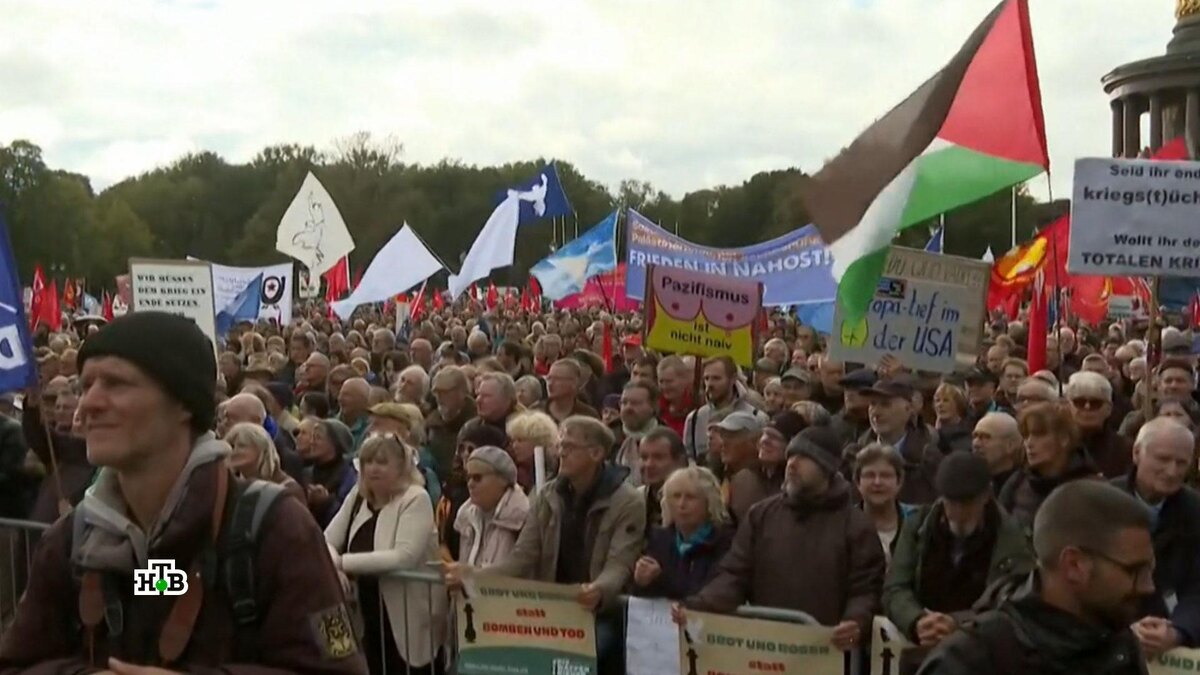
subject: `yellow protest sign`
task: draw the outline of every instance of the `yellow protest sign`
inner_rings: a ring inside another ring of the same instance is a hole
[[[762,675],[766,673],[803,673],[807,675],[842,675],[844,659],[842,652],[831,645],[832,629],[821,626],[809,626],[749,619],[698,612],[688,612],[687,626],[680,628],[680,675],[704,675],[712,672],[727,675]]]
[[[593,675],[597,672],[593,615],[577,603],[578,587],[520,580],[488,575],[475,575],[456,599],[459,646],[458,672],[462,675],[540,675],[546,673],[560,673],[572,675]]]
[[[1200,649],[1190,649],[1176,648],[1148,662],[1148,670],[1150,675],[1180,675],[1200,673]]]
[[[645,316],[646,346],[660,351],[709,357],[727,355],[740,365],[749,367],[753,365],[759,319],[762,307],[762,284],[754,281],[717,276],[674,267],[651,265],[646,270]]]

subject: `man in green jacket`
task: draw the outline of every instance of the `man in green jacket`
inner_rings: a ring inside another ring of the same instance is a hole
[[[988,587],[999,579],[1012,574],[1028,574],[1035,565],[1034,556],[1020,526],[998,506],[992,493],[990,471],[985,460],[971,453],[959,452],[946,457],[939,467],[935,482],[940,498],[905,519],[883,591],[883,603],[886,616],[920,648],[903,651],[900,658],[900,674],[915,673],[925,655],[944,638],[973,620],[972,607]]]

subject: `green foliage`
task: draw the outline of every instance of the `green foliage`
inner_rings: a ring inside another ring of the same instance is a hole
[[[37,145],[19,140],[0,148],[0,199],[7,215],[22,279],[28,280],[37,262],[66,275],[88,277],[93,287],[113,285],[112,278],[126,270],[128,257],[182,258],[189,255],[230,265],[261,265],[288,260],[274,249],[277,225],[308,171],[313,171],[335,200],[357,244],[350,261],[353,269],[363,269],[403,223],[408,222],[439,257],[456,270],[504,188],[530,177],[549,159],[539,158],[497,166],[479,167],[448,158],[430,166],[403,163],[403,144],[391,137],[379,139],[362,132],[334,141],[329,152],[291,143],[266,147],[245,164],[232,164],[210,151],[186,155],[171,164],[125,180],[95,195],[86,177],[47,168]],[[687,239],[720,248],[763,242],[804,225],[808,220],[796,187],[803,174],[797,169],[763,172],[738,185],[698,190],[676,199],[642,180],[624,180],[613,190],[585,176],[569,161],[557,160],[558,172],[576,213],[556,222],[546,221],[523,227],[518,236],[515,266],[495,273],[497,284],[524,284],[528,269],[552,249],[598,222],[617,207],[632,208]],[[1008,248],[1009,197],[1006,193],[948,214],[947,252],[978,258],[989,243],[998,254]],[[929,234],[918,226],[903,235],[906,245],[923,246]],[[1032,199],[1022,193],[1018,210],[1032,214]],[[1032,229],[1023,224],[1019,237],[1027,239]]]

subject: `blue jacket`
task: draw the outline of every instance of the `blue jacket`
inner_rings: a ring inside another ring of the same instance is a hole
[[[660,576],[646,588],[634,587],[634,594],[646,597],[658,597],[681,601],[699,592],[716,574],[719,563],[732,544],[733,530],[728,527],[715,527],[707,539],[694,545],[687,553],[681,556],[676,546],[677,531],[673,526],[666,528],[652,527],[647,543],[645,555],[657,561],[661,569]]]

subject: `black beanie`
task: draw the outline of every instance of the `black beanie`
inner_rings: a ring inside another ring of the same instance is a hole
[[[77,368],[81,373],[88,358],[107,356],[117,357],[132,363],[154,380],[192,415],[191,428],[197,434],[203,434],[212,428],[216,412],[215,392],[217,367],[212,343],[191,319],[162,312],[138,311],[118,318],[85,340],[77,356]]]
[[[788,458],[799,455],[807,457],[817,464],[826,474],[831,476],[839,471],[841,463],[839,449],[840,444],[837,434],[827,427],[807,427],[792,439],[787,447],[786,453]]]

